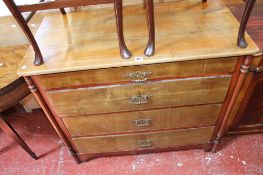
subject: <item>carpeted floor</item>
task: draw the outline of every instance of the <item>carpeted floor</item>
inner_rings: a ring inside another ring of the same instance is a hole
[[[124,175],[128,174],[166,175],[174,174],[185,175],[205,175],[209,174],[218,175],[263,175],[263,134],[247,135],[242,136],[225,138],[221,146],[222,150],[215,154],[210,153],[206,153],[202,150],[191,150],[141,155],[98,158],[82,164],[78,165],[70,155],[68,151],[63,145],[47,120],[41,110],[36,110],[30,113],[9,112],[7,119],[16,129],[36,154],[40,156],[39,160],[35,161],[21,148],[0,129],[0,175],[75,175],[73,174],[82,175],[101,175]]]

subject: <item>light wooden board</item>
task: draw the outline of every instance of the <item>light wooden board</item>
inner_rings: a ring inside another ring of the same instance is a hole
[[[253,54],[257,52],[258,48],[248,35],[246,37],[249,46],[245,49],[241,49],[236,46],[236,41],[239,24],[230,12],[221,1],[215,0],[210,0],[205,6],[198,0],[190,0],[188,1],[161,3],[155,4],[156,28],[156,54],[152,57],[147,58],[143,55],[143,51],[146,46],[148,36],[147,23],[145,13],[145,9],[141,6],[129,6],[124,9],[124,27],[126,42],[134,56],[131,59],[125,60],[120,57],[119,53],[116,30],[114,12],[112,8],[85,11],[70,14],[65,17],[61,15],[46,17],[44,18],[36,37],[42,51],[45,63],[40,66],[33,66],[34,52],[30,47],[18,71],[19,75],[33,75],[92,69],[156,63],[212,58],[225,57]],[[136,61],[135,57],[141,56],[145,57],[143,61]]]
[[[3,47],[1,48],[0,46],[0,89],[8,85],[14,81],[19,77],[16,72],[18,67],[26,52],[28,45],[25,45],[21,46]]]
[[[29,47],[28,42],[25,36],[13,17],[9,16],[4,16],[6,17],[0,17],[0,72],[0,89],[8,85],[14,81],[19,77],[17,74],[17,70],[18,68],[20,63],[25,55],[28,48]],[[29,25],[33,33],[35,33],[41,22],[43,18],[44,14],[38,14],[30,21]]]
[[[29,43],[26,37],[19,26],[14,17],[10,16],[2,16],[4,17],[0,17],[0,41],[0,47],[7,47],[24,45],[29,44]],[[29,23],[29,26],[32,32],[35,33],[36,33],[37,30],[42,21],[43,17],[47,15],[49,15],[52,13],[37,13],[31,20]],[[2,54],[1,52],[0,55]]]

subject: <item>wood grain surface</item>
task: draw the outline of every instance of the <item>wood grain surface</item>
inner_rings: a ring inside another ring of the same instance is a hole
[[[211,74],[209,75],[222,74],[231,74],[233,71],[236,63],[237,57],[229,58],[210,59],[189,61],[148,65],[134,66],[113,68],[82,71],[70,72],[65,73],[53,74],[42,75],[36,76],[36,80],[40,83],[43,89],[47,90],[51,89],[69,88],[73,87],[90,86],[105,84],[119,83],[128,82],[132,82],[136,83],[149,81],[159,79],[190,77]]]
[[[29,43],[26,37],[20,28],[13,16],[1,16],[0,19],[0,25],[0,47],[6,47],[26,45],[29,47]],[[29,23],[29,26],[32,32],[35,34],[38,28],[41,23],[44,16],[48,16],[54,14],[56,14],[56,12],[48,12],[44,13],[37,13],[32,19]]]
[[[22,31],[12,16],[3,16],[5,17],[0,17],[0,52],[0,89],[6,86],[14,81],[19,77],[17,74],[17,70],[23,58],[24,57],[29,46],[28,42]],[[42,14],[38,14],[30,21],[29,26],[33,33],[37,33],[36,32],[44,16],[47,16],[51,14],[49,13],[45,13],[47,14],[40,13]]]
[[[143,56],[143,50],[146,45],[148,36],[147,23],[145,13],[145,9],[141,6],[130,6],[124,9],[124,31],[127,44],[133,54],[133,58],[126,60],[120,58],[119,53],[113,9],[104,9],[73,13],[64,17],[60,15],[47,17],[43,19],[41,26],[36,35],[37,40],[43,53],[45,64],[38,66],[33,66],[34,52],[30,47],[22,63],[18,72],[21,75],[33,75],[92,69],[147,64],[168,62],[212,58],[227,57],[254,54],[259,50],[249,36],[246,37],[249,45],[246,49],[241,49],[236,46],[237,31],[239,26],[238,22],[225,5],[220,1],[212,0],[204,6],[199,0],[192,0],[186,1],[166,3],[158,3],[155,5],[156,27],[156,54],[152,57],[144,57],[142,61],[136,61],[139,57]]]
[[[210,126],[215,125],[219,112],[221,108],[221,104],[217,104],[213,105],[209,105],[188,107],[171,108],[132,112],[120,113],[100,115],[84,116],[72,117],[67,117],[62,119],[65,125],[72,137],[87,136],[107,134],[111,134],[133,132],[165,129],[186,128],[206,126]]]
[[[1,47],[0,48],[0,88],[1,90],[4,86],[5,87],[19,78],[19,77],[16,72],[22,59],[25,54],[28,47],[28,45],[22,45],[20,46]]]
[[[255,78],[255,74],[252,72],[250,72],[247,74],[242,87],[240,91],[236,102],[232,109],[231,114],[229,117],[227,125],[228,128],[232,128],[233,129],[237,127],[242,115],[246,109],[246,107],[248,104],[254,89],[255,89],[256,82],[254,78]],[[258,57],[254,57],[251,67],[259,67],[262,59],[261,56],[256,56]]]
[[[5,87],[0,90],[0,112],[1,112],[17,104],[18,102],[29,94],[30,94],[30,92],[27,86],[22,77],[13,81],[12,83]]]
[[[263,87],[262,80],[262,73],[256,73],[250,72],[246,77],[243,85],[240,92],[236,103],[229,118],[228,126],[230,130],[228,134],[247,134],[258,133],[263,131],[263,127],[262,123],[263,121],[262,108],[262,91]],[[247,30],[260,49],[263,49],[263,15],[262,11],[263,7],[263,0],[257,0],[249,21],[248,24]],[[231,1],[226,1],[227,5],[238,20],[240,20],[244,6],[244,2],[236,0]],[[262,67],[263,65],[263,59],[262,55],[254,58],[252,65],[253,68]]]
[[[51,91],[46,94],[51,104],[55,109],[59,116],[69,116],[93,114],[127,111],[169,107],[215,103],[220,103],[224,101],[231,77],[231,75],[226,75],[221,77],[203,77],[184,79],[180,79],[161,81],[137,85],[135,84],[120,85],[102,86],[86,88],[82,88],[67,90]]]
[[[100,137],[88,137],[72,138],[73,142],[77,145],[78,152],[83,153],[93,153],[112,152],[134,150],[138,150],[150,148],[162,148],[179,146],[192,145],[204,144],[210,141],[210,138],[212,134],[214,127],[205,127],[203,128],[198,128],[179,130],[172,131],[154,132],[139,134],[132,134]],[[138,143],[143,141],[150,141],[150,145],[145,147]]]
[[[261,49],[263,49],[263,17],[262,13],[263,5],[263,0],[257,0],[253,10],[250,17],[249,22],[248,20],[247,31],[248,33],[258,46]],[[233,14],[240,22],[242,15],[245,5],[244,1],[236,0],[232,0],[230,1],[226,0],[224,1],[229,8]]]

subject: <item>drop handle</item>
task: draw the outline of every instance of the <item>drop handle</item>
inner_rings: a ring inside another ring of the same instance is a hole
[[[145,148],[153,146],[153,141],[149,140],[140,140],[142,141],[138,141],[137,144],[141,147]]]
[[[135,71],[137,72],[132,72],[124,75],[124,76],[129,78],[129,79],[135,83],[142,83],[147,81],[148,80],[148,76],[153,73],[149,71]]]
[[[136,95],[128,97],[128,98],[132,104],[139,105],[143,104],[147,104],[148,103],[151,96],[152,95],[145,94],[147,95],[143,95],[140,94]]]
[[[152,123],[152,119],[137,119],[133,121],[135,126],[138,127],[143,127],[150,126]]]

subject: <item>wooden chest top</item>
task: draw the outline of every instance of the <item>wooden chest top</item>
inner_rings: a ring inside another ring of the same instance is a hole
[[[124,8],[124,32],[127,45],[133,54],[131,59],[125,60],[120,57],[119,53],[114,12],[113,8],[98,9],[75,13],[68,14],[67,16],[57,15],[45,17],[37,33],[36,38],[44,57],[45,64],[38,66],[33,66],[34,52],[30,47],[17,73],[24,76],[74,71],[114,67],[179,61],[190,60],[248,55],[256,53],[259,49],[248,35],[245,36],[249,46],[245,49],[241,49],[236,46],[237,32],[240,25],[226,6],[221,1],[211,0],[204,6],[200,0],[191,0],[190,1],[163,3],[155,3],[156,32],[156,54],[152,57],[145,57],[142,52],[146,46],[148,37],[148,33],[145,9],[141,6],[131,6]],[[143,60],[137,58],[143,56]]]

